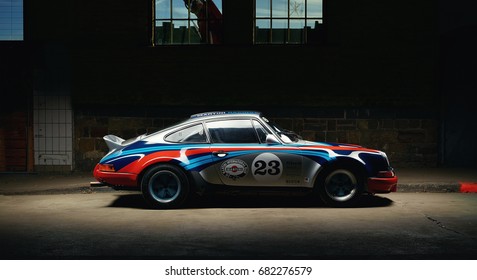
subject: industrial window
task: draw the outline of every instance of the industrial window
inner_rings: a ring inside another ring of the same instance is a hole
[[[23,41],[23,0],[0,0],[0,41]]]
[[[255,21],[254,44],[300,44],[317,43],[321,42],[323,30],[323,0],[255,0]]]
[[[155,0],[154,31],[154,45],[177,45],[200,44],[218,44],[222,43],[223,35],[222,0]]]

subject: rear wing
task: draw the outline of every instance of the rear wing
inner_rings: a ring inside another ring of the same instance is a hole
[[[122,147],[122,144],[125,140],[117,136],[113,135],[107,135],[103,137],[109,149],[109,151]]]
[[[142,139],[147,135],[145,134],[139,136],[126,140],[125,140],[115,135],[107,135],[103,137],[110,151],[117,149],[122,148],[133,143]]]

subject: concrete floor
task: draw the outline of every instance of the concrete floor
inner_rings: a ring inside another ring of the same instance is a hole
[[[138,192],[107,192],[109,193],[0,196],[0,243],[2,259],[235,259],[422,259],[475,259],[477,255],[477,195],[470,193],[397,193],[366,197],[359,207],[342,209],[328,208],[305,197],[294,197],[218,196],[197,202],[184,209],[172,210],[149,210]]]

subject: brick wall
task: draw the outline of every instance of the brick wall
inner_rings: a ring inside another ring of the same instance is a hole
[[[312,117],[270,117],[269,119],[285,128],[293,130],[302,135],[304,139],[314,141],[324,141],[359,144],[369,148],[375,148],[386,152],[391,162],[394,167],[408,166],[436,166],[438,159],[438,122],[432,118],[351,118],[345,116],[332,118],[322,117],[318,118]],[[75,157],[76,169],[86,171],[92,170],[95,164],[107,153],[108,149],[102,137],[108,134],[113,134],[125,139],[131,138],[146,133],[153,132],[177,122],[183,118],[175,117],[100,117],[93,115],[78,115],[75,119]]]
[[[106,135],[113,134],[118,136],[124,139],[128,139],[142,134],[154,132],[169,125],[180,121],[176,118],[159,118],[137,117],[109,117],[87,116],[77,116],[75,119],[75,168],[82,171],[88,171],[93,169],[95,165],[108,151],[106,144],[102,138]]]
[[[370,148],[378,149],[386,152],[391,162],[394,167],[407,166],[436,166],[438,159],[438,122],[433,119],[391,119],[387,118],[375,119],[356,119],[334,118],[329,119],[313,118],[291,118],[287,119],[276,119],[275,121],[287,128],[294,130],[307,140],[357,144]]]

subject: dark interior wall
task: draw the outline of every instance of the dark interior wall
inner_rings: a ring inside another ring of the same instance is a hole
[[[40,89],[69,91],[72,96],[75,115],[75,141],[76,164],[86,154],[101,154],[102,134],[115,132],[110,123],[139,118],[138,123],[148,122],[126,133],[135,134],[161,127],[170,119],[205,110],[246,109],[259,109],[271,117],[287,119],[298,132],[310,135],[310,139],[360,143],[383,149],[402,165],[434,165],[437,161],[439,126],[439,116],[446,108],[441,107],[440,100],[438,60],[439,51],[438,4],[432,0],[415,1],[402,0],[397,7],[381,1],[364,0],[360,1],[329,0],[325,2],[325,41],[317,45],[251,45],[251,37],[253,0],[223,0],[227,45],[151,46],[153,0],[100,1],[58,0],[37,1],[25,0],[25,33],[24,52],[18,53],[31,57],[24,61],[28,70],[18,70],[26,75],[31,72],[29,92]],[[310,123],[307,127],[293,124]],[[14,80],[22,75],[11,74]],[[93,165],[97,157],[89,159]]]
[[[36,42],[47,40],[67,45],[71,56],[72,80],[72,92],[76,106],[113,104],[120,105],[156,105],[160,106],[183,105],[237,106],[248,107],[253,105],[270,106],[291,105],[295,106],[374,107],[389,106],[393,108],[425,106],[433,111],[436,98],[435,82],[436,18],[434,1],[401,1],[401,6],[395,7],[376,1],[327,1],[325,15],[327,31],[326,43],[318,46],[252,46],[249,37],[241,33],[244,29],[234,24],[245,22],[229,19],[251,17],[253,4],[251,0],[244,1],[249,5],[237,5],[236,1],[224,0],[224,13],[229,20],[225,25],[229,28],[228,39],[230,44],[219,46],[150,46],[152,0],[131,1],[63,1],[49,0],[47,4],[32,0],[28,8],[33,16],[29,20],[31,39]],[[242,35],[233,36],[234,32]]]
[[[366,0],[362,1],[348,1],[338,0],[326,2],[327,34],[327,42],[331,49],[337,51],[337,57],[330,61],[338,60],[338,72],[342,79],[341,83],[344,87],[337,90],[346,92],[357,91],[359,98],[366,98],[366,103],[380,102],[383,106],[391,106],[395,104],[406,107],[433,108],[437,105],[436,98],[436,86],[438,47],[438,7],[436,1],[403,1],[395,2]],[[324,68],[326,72],[329,65],[333,69],[335,65],[331,63]]]
[[[32,162],[28,152],[31,150],[32,126],[32,118],[31,114],[32,106],[32,92],[30,52],[30,49],[20,42],[0,42],[0,94],[1,98],[0,103],[0,172],[31,171]]]
[[[442,115],[441,156],[441,163],[450,166],[470,166],[477,167],[477,77],[477,16],[477,1],[455,0],[451,5],[446,1],[440,1],[439,9],[440,19],[439,25],[440,37],[439,84],[439,92],[442,97]]]
[[[19,110],[23,111],[27,111],[31,101],[30,95],[32,91],[32,87],[31,78],[32,74],[31,69],[31,60],[30,49],[23,44],[16,42],[0,42],[0,94],[3,98],[0,102],[0,113],[14,112]]]
[[[117,47],[122,46],[143,46],[149,44],[149,35],[152,25],[152,16],[151,11],[153,0],[103,0],[99,1],[89,0],[47,0],[43,1],[29,0],[24,0],[25,36],[25,40],[30,43],[59,42],[72,46],[92,46],[96,47],[105,46]]]

